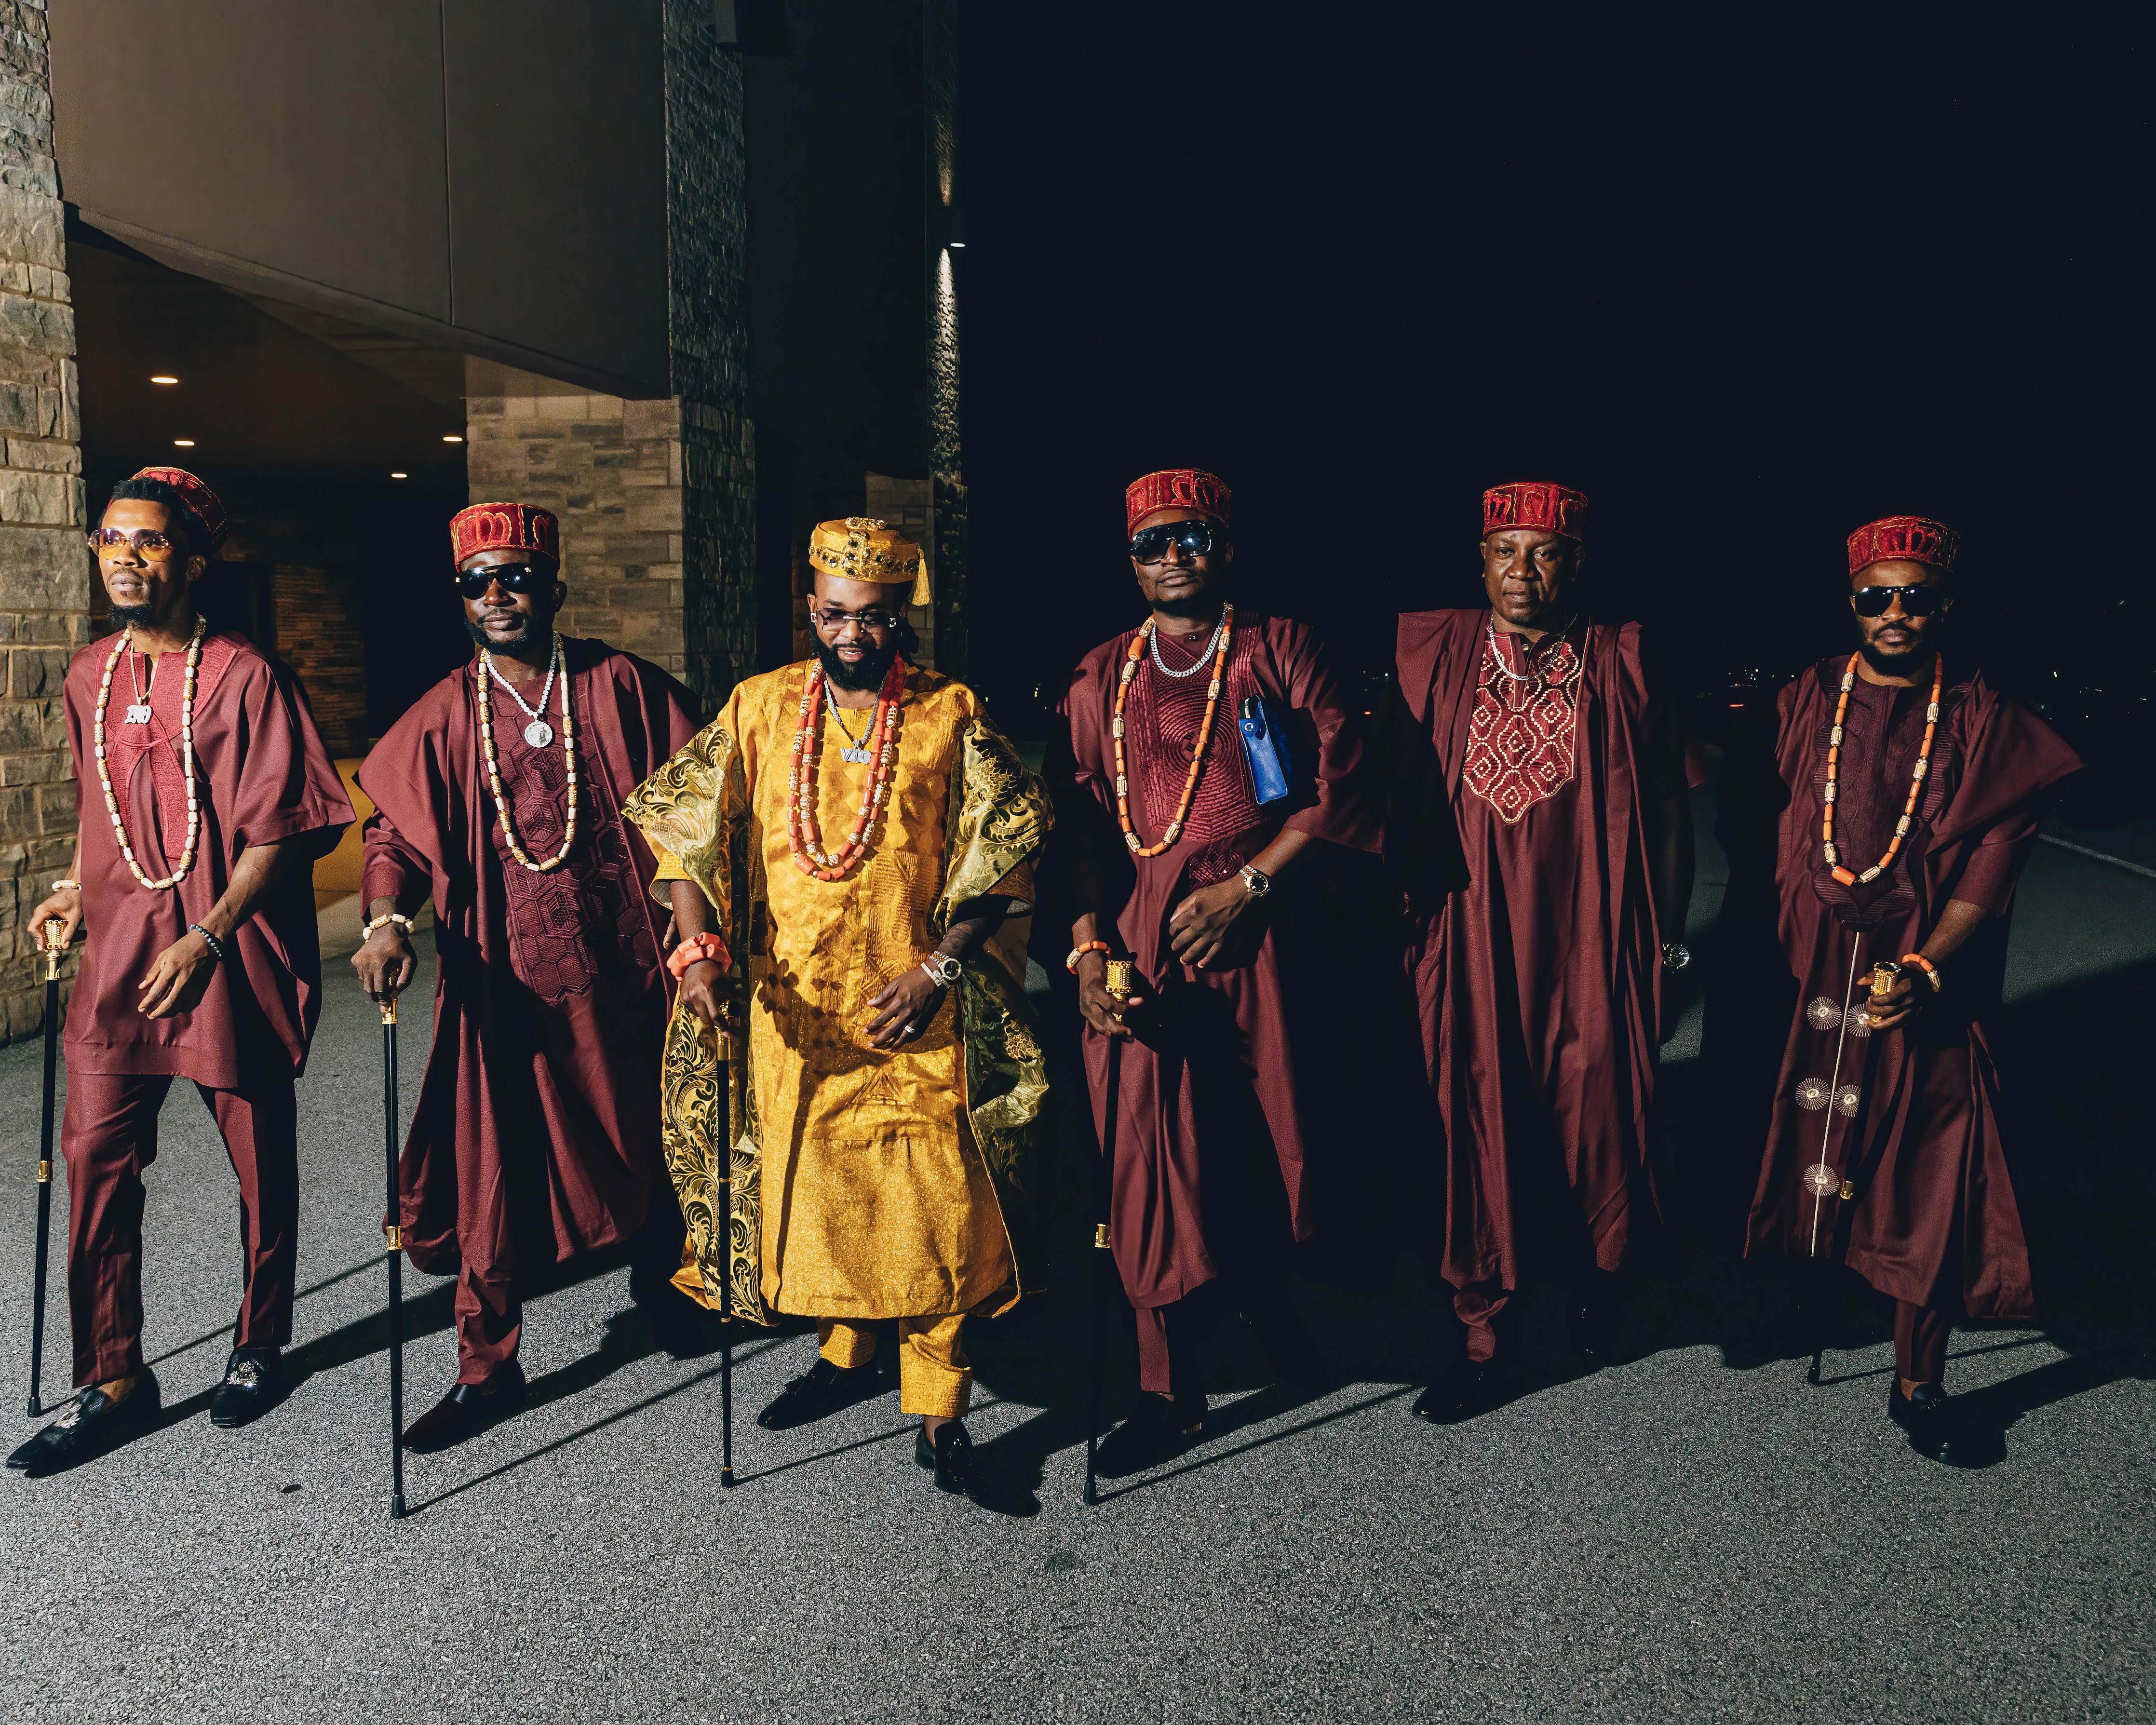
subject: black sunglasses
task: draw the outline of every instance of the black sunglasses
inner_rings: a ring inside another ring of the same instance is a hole
[[[454,578],[454,584],[465,599],[476,599],[485,595],[490,585],[498,583],[507,593],[521,596],[548,592],[555,578],[553,572],[530,564],[506,564],[458,572]]]
[[[1129,549],[1132,558],[1143,565],[1163,561],[1172,544],[1180,547],[1186,557],[1194,558],[1210,554],[1221,541],[1214,525],[1206,520],[1197,519],[1154,526],[1138,531],[1131,537]]]
[[[1859,616],[1871,619],[1883,615],[1898,596],[1904,614],[1911,617],[1924,617],[1943,609],[1947,603],[1947,595],[1935,585],[1873,586],[1857,590],[1851,597],[1851,605]]]

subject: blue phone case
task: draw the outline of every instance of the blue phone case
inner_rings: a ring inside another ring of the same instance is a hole
[[[1238,722],[1246,759],[1249,764],[1258,803],[1262,805],[1288,796],[1294,773],[1284,716],[1272,702],[1262,696],[1245,697]]]

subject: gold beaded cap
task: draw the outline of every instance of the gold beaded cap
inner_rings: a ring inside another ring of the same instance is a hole
[[[914,591],[907,603],[923,605],[930,602],[921,547],[877,518],[850,517],[819,523],[811,533],[808,558],[812,567],[835,578],[890,585],[911,584]]]

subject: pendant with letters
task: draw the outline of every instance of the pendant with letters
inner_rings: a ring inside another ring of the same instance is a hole
[[[123,722],[131,725],[146,725],[151,721],[152,712],[151,704],[145,702],[139,704],[133,704],[127,706]]]

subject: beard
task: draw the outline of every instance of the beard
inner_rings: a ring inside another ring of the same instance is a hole
[[[528,618],[523,630],[516,636],[499,639],[490,637],[481,625],[473,623],[468,613],[462,614],[465,630],[475,644],[485,650],[501,650],[515,658],[539,644],[551,646],[553,621],[552,614],[540,614],[535,610]]]
[[[1914,639],[1909,646],[1898,649],[1880,647],[1869,639],[1860,639],[1859,651],[1873,670],[1885,676],[1907,676],[1929,665],[1939,649],[1937,630],[1929,630]]]
[[[865,641],[863,658],[850,665],[839,657],[834,649],[819,639],[816,644],[817,656],[826,678],[834,687],[852,692],[880,690],[892,665],[901,651],[901,631],[894,630],[880,647]]]
[[[154,610],[149,606],[124,606],[114,605],[110,608],[109,617],[115,627],[121,629],[151,627],[156,621]]]

